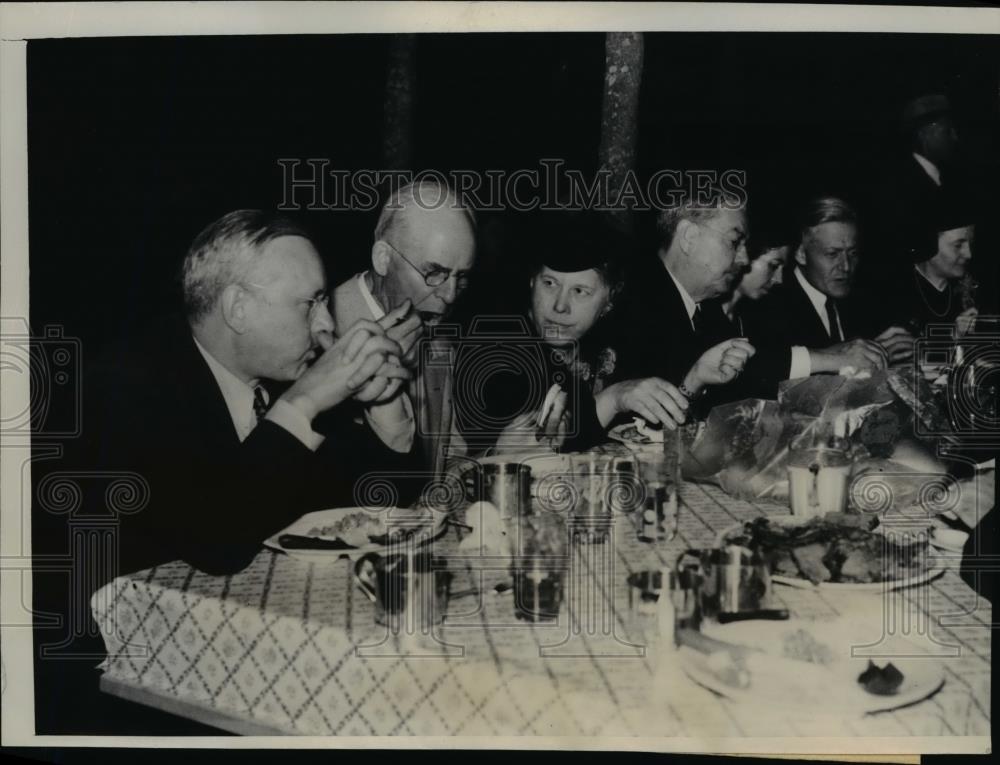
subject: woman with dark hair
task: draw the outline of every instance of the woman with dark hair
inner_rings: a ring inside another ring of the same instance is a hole
[[[750,266],[728,298],[724,299],[722,305],[724,313],[731,321],[738,336],[747,336],[744,326],[743,316],[750,302],[759,300],[769,293],[773,288],[783,283],[784,275],[796,243],[791,232],[783,231],[776,228],[769,228],[760,233],[754,232],[749,247]]]
[[[974,324],[978,313],[975,303],[975,285],[969,272],[975,236],[975,209],[964,200],[956,196],[941,195],[938,200],[927,238],[929,244],[923,251],[914,254],[915,265],[900,295],[901,301],[898,318],[907,324],[914,334],[919,334],[930,324],[953,324],[958,337],[966,334]]]

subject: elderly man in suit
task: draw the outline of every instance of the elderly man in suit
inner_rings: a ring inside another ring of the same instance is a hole
[[[889,362],[904,361],[912,354],[913,339],[904,329],[893,326],[881,332],[877,313],[856,304],[850,305],[845,301],[852,294],[856,269],[860,258],[857,215],[848,203],[836,197],[821,197],[809,201],[805,207],[801,228],[801,242],[794,256],[795,266],[790,277],[767,297],[756,304],[744,325],[752,342],[756,339],[791,348],[790,377],[794,378],[827,372],[835,373],[844,368],[871,371],[884,368]]]
[[[748,226],[745,209],[724,205],[721,195],[709,201],[689,198],[661,212],[657,222],[662,243],[655,257],[638,258],[627,275],[623,294],[617,301],[618,354],[615,381],[630,380],[643,389],[643,404],[657,412],[670,410],[668,396],[661,383],[676,386],[687,399],[696,399],[711,386],[725,385],[739,375],[755,350],[745,339],[732,337],[733,333],[717,299],[731,291],[749,264],[747,252]],[[667,425],[665,413],[661,420]]]
[[[370,424],[375,413],[390,407],[394,413],[382,418],[397,423],[393,430],[375,429],[382,441],[398,453],[409,453],[419,469],[433,476],[442,474],[450,457],[464,454],[463,442],[454,427],[451,352],[448,336],[437,330],[467,285],[476,254],[476,228],[474,214],[449,187],[430,181],[411,183],[396,190],[384,204],[374,234],[370,268],[348,279],[334,290],[334,314],[338,327],[348,327],[357,320],[376,321],[395,311],[407,316],[405,323],[387,328],[387,336],[400,343],[406,364],[414,371],[414,379],[388,402],[373,402],[366,407],[364,416]]]
[[[120,573],[180,558],[211,574],[229,574],[244,568],[259,550],[262,541],[306,512],[349,501],[355,476],[345,473],[343,457],[365,433],[334,429],[329,414],[349,398],[371,403],[392,397],[410,374],[398,361],[403,352],[377,321],[359,321],[335,342],[322,261],[306,233],[291,221],[255,210],[240,210],[225,215],[200,232],[183,263],[184,317],[171,317],[102,358],[87,374],[87,466],[98,469],[135,472],[147,483],[150,505],[123,520],[119,542]]]
[[[902,128],[908,143],[908,153],[895,170],[884,197],[885,207],[880,217],[886,224],[886,245],[892,249],[892,255],[897,257],[907,254],[918,244],[910,233],[919,230],[922,223],[932,217],[939,203],[940,190],[951,183],[948,173],[954,170],[958,149],[958,137],[949,99],[942,94],[930,93],[919,96],[905,105],[902,117]],[[907,266],[914,259],[905,258]]]

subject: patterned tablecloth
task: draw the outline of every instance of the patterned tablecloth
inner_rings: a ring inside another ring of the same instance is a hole
[[[108,651],[106,675],[181,701],[194,702],[249,721],[297,734],[357,736],[384,735],[490,735],[693,737],[800,736],[862,737],[989,736],[991,607],[958,577],[956,560],[932,583],[902,591],[907,613],[921,618],[890,622],[926,643],[927,649],[944,666],[945,684],[935,695],[910,707],[869,715],[831,716],[819,709],[789,710],[729,701],[695,684],[657,650],[644,650],[629,611],[627,573],[671,565],[687,547],[710,546],[720,530],[764,513],[787,514],[787,507],[736,501],[711,486],[685,485],[679,533],[673,541],[653,545],[640,542],[629,517],[618,518],[610,544],[576,546],[566,578],[566,596],[558,623],[531,623],[515,619],[511,594],[496,595],[492,584],[508,578],[505,562],[477,555],[458,556],[456,528],[434,544],[456,571],[453,591],[476,589],[475,595],[452,599],[446,621],[429,637],[400,639],[374,623],[374,607],[354,582],[347,558],[311,564],[264,549],[248,569],[232,577],[208,577],[179,562],[119,578],[93,595],[92,609],[105,634]],[[812,620],[852,612],[863,601],[880,596],[774,587],[794,616]]]

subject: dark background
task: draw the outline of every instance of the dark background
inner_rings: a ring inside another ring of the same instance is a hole
[[[387,36],[345,36],[146,38],[29,41],[28,51],[29,245],[31,325],[36,332],[53,323],[80,342],[84,362],[113,338],[179,305],[175,274],[189,244],[201,228],[224,213],[242,207],[276,208],[284,193],[278,158],[324,158],[340,169],[381,168]],[[815,191],[839,191],[863,205],[881,167],[907,148],[899,142],[898,115],[905,100],[928,89],[947,91],[956,110],[965,154],[984,194],[1000,166],[1000,50],[995,36],[708,34],[647,34],[639,119],[638,170],[645,176],[660,168],[741,168],[749,173],[751,199],[766,198],[780,209]],[[537,169],[542,158],[562,158],[568,167],[592,173],[597,164],[604,57],[603,34],[421,35],[416,46],[412,169]],[[215,733],[197,726],[145,714],[139,707],[96,693],[96,661],[48,659],[37,663],[35,695],[38,733]],[[367,265],[377,212],[314,211],[299,216],[316,235],[332,286]],[[517,214],[493,213],[481,217],[480,263],[512,274],[521,254]],[[36,514],[33,531],[35,552],[66,553],[65,526]],[[36,602],[65,600],[66,581],[38,573],[35,578]],[[481,279],[467,294],[466,305],[489,305],[506,282]],[[995,261],[997,253],[987,237],[975,254],[979,264]],[[59,641],[61,630],[38,628],[36,641]],[[637,222],[648,231],[649,215]]]
[[[93,353],[115,332],[176,305],[175,273],[189,243],[203,226],[229,210],[244,207],[276,208],[284,194],[278,158],[328,158],[332,169],[380,168],[387,37],[378,35],[151,38],[31,41],[28,45],[29,206],[32,327],[57,322]],[[748,171],[752,199],[767,197],[789,207],[809,191],[839,191],[862,203],[880,168],[901,149],[897,117],[905,100],[931,87],[949,93],[957,113],[965,154],[984,179],[994,177],[1000,156],[1000,50],[996,38],[937,35],[647,33],[639,120],[639,171],[646,175],[659,168],[740,168]],[[569,167],[592,173],[597,163],[604,56],[603,34],[425,35],[417,40],[412,170],[539,168],[540,158],[563,158]],[[309,211],[299,216],[316,235],[333,285],[366,266],[377,212]],[[482,260],[517,259],[516,214],[484,215]]]

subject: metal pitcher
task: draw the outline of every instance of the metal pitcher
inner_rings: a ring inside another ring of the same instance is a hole
[[[743,619],[788,619],[788,610],[772,607],[772,587],[768,565],[757,552],[738,545],[728,545],[722,548],[685,551],[679,558],[676,566],[678,583],[683,588],[690,589],[696,609],[691,626],[696,626],[702,619],[711,618],[723,623]]]
[[[470,500],[490,502],[499,510],[501,518],[506,521],[532,513],[531,492],[532,472],[530,466],[518,461],[509,462],[490,462],[477,465],[471,472],[471,491]]]

